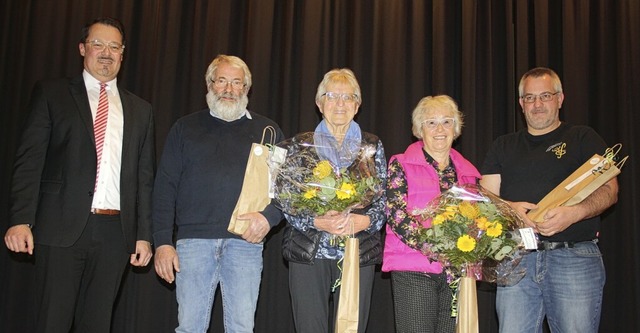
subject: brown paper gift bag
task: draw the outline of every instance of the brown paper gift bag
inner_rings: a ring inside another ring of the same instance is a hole
[[[454,297],[455,309],[452,315],[456,317],[456,333],[479,333],[479,324],[477,298],[477,292],[476,281],[482,279],[483,275],[483,265],[481,261],[477,263],[467,263],[462,271],[462,277],[458,280],[456,296]]]
[[[475,333],[479,332],[478,312],[477,301],[477,297],[476,278],[465,276],[460,278],[458,301],[458,313],[456,327],[456,333]]]
[[[253,143],[249,155],[241,192],[231,217],[227,231],[237,235],[242,235],[249,226],[249,221],[237,219],[237,216],[245,213],[261,211],[269,204],[271,200],[269,196],[269,170],[268,161],[270,148],[265,143],[265,134],[269,133],[271,138],[268,143],[272,145],[275,143],[275,129],[268,125],[263,131],[262,139],[260,144]]]
[[[538,204],[538,208],[528,212],[527,215],[530,219],[537,222],[541,222],[545,213],[550,209],[560,206],[569,206],[577,204],[586,198],[598,188],[619,174],[620,170],[627,158],[623,158],[620,162],[615,163],[613,159],[621,148],[621,144],[617,144],[612,147],[607,149],[604,155],[595,154],[561,183],[544,197]]]
[[[342,272],[342,279],[340,290],[339,302],[337,311],[335,333],[358,333],[359,307],[359,277],[360,273],[359,260],[359,241],[356,237],[351,237],[346,240]]]

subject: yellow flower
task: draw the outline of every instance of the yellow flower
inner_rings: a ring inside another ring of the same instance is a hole
[[[468,235],[464,235],[460,237],[459,237],[457,241],[457,248],[464,252],[469,252],[473,251],[476,245],[476,240],[471,237]]]
[[[475,220],[476,224],[479,229],[482,230],[486,230],[488,226],[489,222],[486,217],[480,217],[476,219]]]
[[[497,221],[493,221],[495,222],[489,223],[487,230],[487,235],[491,237],[497,237],[501,235],[502,233],[502,224],[501,224]]]
[[[445,219],[449,220],[453,219],[456,215],[458,213],[451,211],[446,211],[442,214],[445,218]]]
[[[313,174],[317,179],[321,179],[325,178],[331,174],[332,170],[332,168],[330,162],[326,160],[321,160],[323,161],[318,162],[316,166],[313,170]]]
[[[443,223],[446,219],[442,214],[439,214],[434,217],[432,221],[432,225],[438,225]]]
[[[455,217],[455,216],[458,212],[458,206],[456,205],[450,205],[445,207],[445,211],[441,214],[447,219],[451,219]]]
[[[463,201],[458,207],[459,210],[461,215],[467,218],[472,220],[479,216],[479,209],[474,205],[467,201]]]
[[[352,197],[355,193],[355,186],[350,183],[345,182],[341,185],[340,189],[336,190],[336,196],[340,199],[348,199]]]
[[[316,189],[308,189],[304,194],[304,198],[307,199],[311,199],[315,197],[316,197]]]

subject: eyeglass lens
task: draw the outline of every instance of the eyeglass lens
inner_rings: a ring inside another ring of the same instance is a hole
[[[448,129],[452,128],[455,122],[455,118],[444,118],[440,119],[428,119],[422,122],[429,129],[433,129],[437,128],[438,125],[442,125],[444,129]]]
[[[551,101],[556,94],[558,94],[558,92],[554,93],[546,92],[538,95],[530,94],[524,95],[522,98],[525,103],[533,103],[539,98],[541,102],[546,102]]]
[[[87,41],[95,51],[102,51],[106,48],[108,48],[111,52],[118,53],[123,51],[125,47],[121,44],[113,42],[109,43],[106,43],[99,40],[90,40],[92,41]]]
[[[327,92],[323,95],[326,96],[326,97],[328,101],[336,101],[339,99],[343,101],[344,102],[355,102],[357,99],[357,94],[339,93],[331,92]]]
[[[227,84],[231,84],[233,88],[240,88],[244,87],[244,83],[242,81],[238,80],[234,80],[230,81],[224,78],[219,78],[212,81],[216,87],[220,88],[229,86]]]

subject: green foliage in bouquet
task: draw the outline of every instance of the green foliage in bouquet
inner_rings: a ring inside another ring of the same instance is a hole
[[[279,163],[271,165],[272,171],[274,197],[284,213],[294,216],[321,216],[330,211],[346,214],[355,209],[367,207],[384,193],[384,185],[377,175],[376,166],[377,145],[360,139],[344,139],[340,142],[331,136],[312,132],[304,132],[278,144],[279,147],[286,149],[286,155]]]
[[[354,173],[352,169],[342,168],[335,173],[335,169],[328,160],[321,160],[313,168],[311,173],[305,178],[300,191],[284,192],[280,193],[280,199],[286,201],[298,211],[313,212],[313,215],[323,215],[329,211],[335,211],[342,212],[348,209],[355,208],[363,203],[367,203],[371,201],[371,194],[378,192],[381,185],[379,179],[369,174],[365,176],[359,173]]]
[[[455,187],[439,196],[433,207],[421,213],[422,217],[430,220],[431,224],[430,228],[419,228],[418,238],[424,245],[421,251],[431,258],[442,262],[444,266],[450,267],[459,276],[466,267],[481,263],[485,258],[500,261],[513,254],[519,245],[512,232],[520,220],[505,202],[480,187],[471,186],[472,195],[457,195],[470,189],[468,188]]]

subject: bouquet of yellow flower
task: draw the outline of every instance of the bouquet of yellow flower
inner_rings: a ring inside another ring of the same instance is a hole
[[[476,280],[495,281],[495,273],[503,277],[505,272],[495,272],[496,267],[492,264],[493,274],[487,274],[489,270],[484,270],[485,274],[481,277],[478,268],[484,261],[497,263],[506,258],[513,258],[521,246],[521,239],[516,229],[524,224],[513,209],[503,200],[478,185],[457,185],[446,191],[434,199],[428,208],[413,213],[423,218],[422,228],[418,229],[419,240],[423,244],[422,252],[433,260],[441,261],[452,276],[460,276],[467,275],[467,270],[475,270]]]
[[[431,259],[441,262],[446,269],[449,285],[453,292],[452,316],[458,317],[456,330],[461,332],[478,331],[477,301],[475,280],[496,281],[501,284],[498,278],[508,281],[514,281],[510,274],[522,276],[524,272],[514,270],[515,264],[520,258],[521,239],[515,230],[524,224],[514,210],[503,200],[478,185],[457,185],[444,192],[433,200],[426,209],[413,212],[423,218],[421,225],[417,230],[422,252]],[[507,262],[506,264],[494,265],[501,261]]]
[[[275,167],[274,186],[275,198],[285,213],[296,216],[303,215],[320,216],[330,211],[347,212],[352,209],[366,207],[383,194],[383,187],[380,181],[376,176],[374,156],[376,152],[376,145],[362,141],[344,139],[339,143],[333,138],[326,135],[310,132],[300,134],[277,145],[287,150],[286,157]]]

